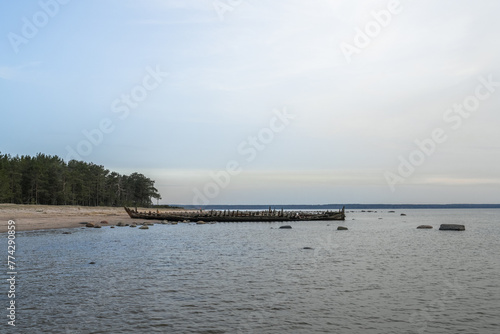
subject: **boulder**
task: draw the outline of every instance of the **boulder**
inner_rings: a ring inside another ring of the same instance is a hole
[[[434,226],[426,225],[421,225],[416,228],[418,229],[432,229],[433,227]]]
[[[337,230],[348,230],[348,228],[347,227],[339,226],[338,225]]]
[[[465,230],[465,226],[464,225],[456,224],[441,224],[439,230],[448,230],[459,231],[463,231]]]
[[[140,229],[148,229],[150,228],[146,225],[142,225],[142,226],[138,228]]]
[[[134,224],[128,226],[135,228],[137,226]]]
[[[289,225],[283,225],[285,226],[280,226],[279,229],[291,229],[293,228]]]
[[[86,224],[87,225],[85,226],[90,228],[95,227],[95,224],[94,223],[90,223],[90,222]]]

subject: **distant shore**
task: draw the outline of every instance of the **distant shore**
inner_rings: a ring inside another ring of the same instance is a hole
[[[129,223],[138,221],[131,219],[122,207],[96,207],[74,206],[29,205],[0,204],[0,233],[7,232],[8,221],[11,220],[15,221],[16,231],[24,231],[45,229],[72,228],[85,226],[81,222],[87,222],[98,223],[102,221],[106,221],[111,225],[116,225],[118,222]],[[161,208],[160,211],[186,211],[183,209],[169,209]],[[157,209],[145,208],[137,208],[141,211],[152,211]]]
[[[179,205],[187,209],[222,210],[231,210],[235,209],[248,210],[264,210],[270,207],[278,209],[293,210],[336,210],[341,209],[344,205],[346,210],[371,210],[376,209],[380,210],[411,209],[500,209],[500,204],[417,204],[351,204],[325,204],[311,205],[305,204],[293,205],[287,204],[283,205],[279,204],[267,205],[201,205],[197,206],[191,205]]]

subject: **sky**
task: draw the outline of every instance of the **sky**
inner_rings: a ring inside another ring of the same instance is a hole
[[[139,172],[155,180],[164,204],[272,204],[385,203],[500,203],[500,46],[498,42],[500,2],[493,0],[470,1],[460,0],[425,1],[271,0],[64,0],[14,1],[0,0],[0,108],[3,118],[0,134],[0,152],[14,156],[42,153],[91,162],[124,174]]]

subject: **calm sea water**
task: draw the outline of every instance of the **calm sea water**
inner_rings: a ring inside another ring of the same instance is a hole
[[[296,222],[291,230],[277,229],[282,223],[222,223],[207,225],[156,225],[145,231],[128,227],[19,232],[16,240],[17,248],[16,329],[7,327],[7,284],[3,278],[1,298],[3,312],[0,332],[33,333],[398,333],[500,333],[500,210],[397,210],[395,214],[386,211],[348,213],[346,222]],[[467,225],[464,232],[438,231],[441,223],[458,223]],[[416,230],[419,224],[433,224],[434,230]],[[6,234],[2,234],[2,247],[7,255]],[[336,231],[338,225],[347,226],[349,231]],[[2,259],[2,267],[6,268],[6,254]]]

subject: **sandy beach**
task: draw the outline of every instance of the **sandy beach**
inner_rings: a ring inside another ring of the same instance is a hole
[[[119,222],[127,223],[138,222],[130,218],[123,208],[119,207],[98,207],[64,206],[31,205],[0,204],[0,233],[7,232],[8,220],[15,220],[17,231],[63,228],[75,228],[84,226],[83,222],[99,223],[106,220],[110,225],[115,225]],[[178,209],[160,209],[160,212],[167,211],[186,211]],[[141,211],[148,211],[152,209],[137,208]]]

